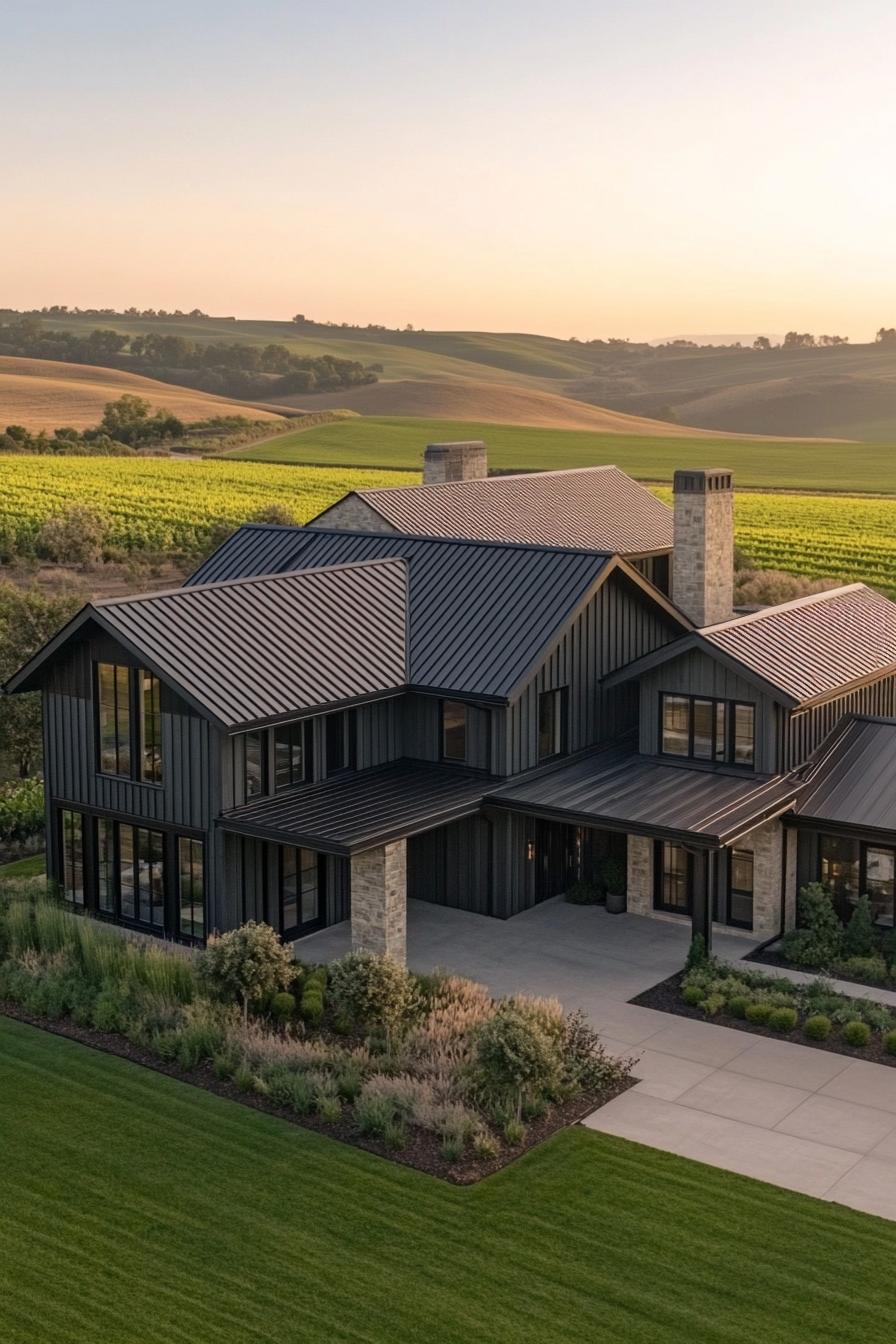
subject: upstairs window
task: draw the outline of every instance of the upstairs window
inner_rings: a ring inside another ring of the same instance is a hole
[[[275,792],[291,788],[304,781],[306,776],[305,745],[305,724],[301,722],[277,728],[274,732],[274,782]]]
[[[455,701],[442,701],[442,730],[441,755],[444,760],[460,763],[466,762],[467,756],[467,713],[465,704]]]
[[[329,776],[354,767],[355,750],[354,745],[354,711],[347,710],[325,716],[325,751],[326,773]]]
[[[538,760],[541,762],[566,753],[566,691],[564,687],[540,693],[538,700]]]
[[[683,694],[662,694],[661,701],[660,750],[663,755],[721,764],[730,764],[751,767],[755,759],[755,707],[751,704]]]
[[[157,784],[162,783],[162,734],[161,683],[155,675],[145,670],[117,664],[97,663],[96,668],[96,683],[98,766],[101,773]]]
[[[268,793],[267,770],[266,732],[250,732],[243,735],[244,745],[244,796],[247,801]]]

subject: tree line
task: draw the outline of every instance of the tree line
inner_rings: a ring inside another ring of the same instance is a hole
[[[129,369],[165,381],[235,398],[270,399],[293,394],[333,391],[376,382],[383,367],[328,355],[298,356],[282,344],[270,343],[264,346],[225,341],[201,343],[176,334],[153,333],[132,336],[110,329],[98,328],[85,335],[45,328],[40,317],[19,315],[0,327],[0,354]]]
[[[59,427],[49,433],[45,430],[33,432],[20,425],[10,424],[0,435],[0,453],[26,453],[50,455],[90,455],[123,456],[154,448],[169,448],[176,444],[207,449],[210,436],[226,440],[250,437],[271,433],[272,421],[252,420],[236,415],[222,415],[186,424],[178,417],[163,409],[152,412],[150,401],[132,394],[124,394],[119,399],[105,404],[103,416],[98,425],[80,430],[73,427]]]

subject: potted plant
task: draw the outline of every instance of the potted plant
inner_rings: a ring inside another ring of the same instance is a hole
[[[626,873],[623,864],[617,859],[613,857],[608,857],[603,860],[601,868],[602,881],[606,892],[606,908],[608,913],[625,913],[627,903],[626,896]]]

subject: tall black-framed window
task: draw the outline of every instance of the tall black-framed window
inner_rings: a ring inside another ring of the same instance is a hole
[[[96,672],[98,720],[99,768],[101,773],[130,777],[132,770],[131,737],[131,669],[127,666],[98,662]]]
[[[152,829],[118,823],[118,890],[120,918],[150,927],[157,932],[165,929],[165,838],[163,833]]]
[[[244,799],[249,800],[267,794],[268,790],[267,771],[267,733],[263,731],[253,731],[243,734],[244,755],[243,760],[243,785]]]
[[[95,680],[97,767],[100,773],[137,780],[144,783],[161,785],[163,767],[162,734],[161,683],[155,675],[144,669],[99,661],[95,666]]]
[[[100,817],[96,821],[97,883],[97,905],[100,912],[112,915],[118,914],[116,850],[115,824],[111,819]]]
[[[538,699],[538,737],[537,742],[539,763],[564,754],[567,749],[566,705],[567,701],[566,687],[540,692]]]
[[[280,851],[279,894],[281,935],[285,938],[298,937],[321,927],[325,919],[325,857],[312,850],[283,846]]]
[[[728,923],[733,926],[748,929],[753,928],[754,872],[754,856],[752,850],[736,849],[729,851],[728,913]]]
[[[325,742],[324,746],[326,770],[327,776],[355,768],[355,713],[353,709],[335,712],[325,716],[324,725]]]
[[[184,836],[177,836],[178,930],[181,936],[189,940],[200,941],[205,937],[205,902],[204,847],[202,840]]]
[[[273,736],[274,746],[274,787],[277,792],[294,787],[306,779],[305,751],[306,725],[303,721],[275,728]]]
[[[691,857],[682,845],[660,841],[655,844],[654,877],[654,908],[678,914],[690,914],[692,910],[692,895],[693,867]]]
[[[751,703],[678,693],[660,693],[660,710],[659,750],[662,755],[713,763],[752,767],[755,762],[755,706]]]
[[[84,835],[85,817],[81,812],[70,809],[60,809],[61,853],[62,861],[61,870],[61,893],[64,899],[75,906],[81,907],[85,906],[85,854]]]
[[[462,702],[446,700],[441,703],[441,755],[444,760],[463,764],[467,759],[467,706]]]

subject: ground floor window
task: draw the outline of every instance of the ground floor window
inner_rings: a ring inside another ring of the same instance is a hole
[[[163,833],[151,829],[118,824],[118,844],[119,854],[117,894],[121,918],[148,925],[157,930],[164,930],[164,914],[165,874]]]
[[[205,907],[204,884],[204,846],[202,841],[180,835],[177,839],[178,880],[178,925],[180,934],[187,938],[201,940],[204,936],[204,913]]]
[[[301,848],[281,847],[279,892],[280,900],[280,928],[283,937],[299,937],[319,927],[324,923],[325,872],[323,856],[312,850]]]
[[[751,929],[753,925],[754,875],[754,856],[752,851],[743,849],[730,850],[729,879],[728,923],[736,927]]]
[[[64,898],[75,906],[85,905],[84,828],[85,819],[82,813],[64,808],[60,813],[61,823],[62,851],[62,874],[61,889]]]
[[[881,926],[893,927],[896,902],[896,847],[868,844],[853,838],[822,834],[818,840],[818,880],[831,891],[840,916],[844,921],[848,920],[860,895],[868,894],[875,922]]]
[[[657,846],[656,883],[654,900],[655,908],[679,914],[690,914],[692,909],[691,886],[691,866],[687,852],[682,845],[661,841]]]

